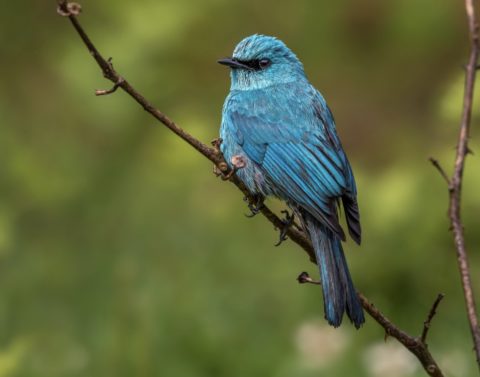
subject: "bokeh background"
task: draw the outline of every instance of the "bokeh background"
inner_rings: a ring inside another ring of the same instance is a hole
[[[319,287],[298,285],[294,279],[303,269],[316,276],[316,269],[291,241],[276,249],[277,234],[264,218],[247,219],[245,205],[237,188],[214,177],[210,163],[165,129],[123,93],[96,98],[93,89],[109,87],[69,23],[55,13],[55,1],[3,2],[0,24],[0,376],[149,376],[196,377],[424,376],[421,366],[391,338],[385,342],[383,330],[370,318],[359,332],[348,323],[333,331],[323,321],[323,305]],[[338,131],[351,160],[358,182],[365,243],[359,248],[350,241],[345,247],[356,285],[395,323],[411,334],[420,334],[425,316],[438,292],[446,294],[429,336],[429,347],[448,376],[473,375],[476,369],[447,217],[447,191],[444,183],[426,159],[435,155],[450,172],[460,116],[464,65],[469,50],[462,2],[433,0],[299,1],[205,0],[83,1],[82,23],[104,56],[113,56],[115,67],[144,95],[183,127],[206,143],[217,136],[223,100],[229,88],[228,72],[215,61],[230,54],[238,40],[255,32],[281,37],[302,59],[311,82],[323,92],[336,117]],[[480,181],[478,156],[473,154],[467,161],[463,212],[474,284],[479,295],[480,253]],[[479,150],[480,100],[476,97],[471,146],[474,151]]]

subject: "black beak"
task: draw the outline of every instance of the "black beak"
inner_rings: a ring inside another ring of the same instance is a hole
[[[239,68],[246,69],[250,70],[251,68],[248,66],[240,62],[234,58],[226,58],[216,61],[220,64],[228,66],[233,69],[237,69]]]

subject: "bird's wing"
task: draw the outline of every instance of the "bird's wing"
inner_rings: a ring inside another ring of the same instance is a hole
[[[337,209],[337,200],[346,195],[356,197],[356,189],[352,171],[335,130],[333,117],[321,95],[313,87],[308,96],[301,97],[293,90],[286,96],[262,96],[254,98],[251,106],[237,105],[229,106],[228,115],[235,129],[237,142],[249,158],[258,164],[281,198],[297,203],[337,234],[341,239],[345,239],[344,233],[338,222]]]

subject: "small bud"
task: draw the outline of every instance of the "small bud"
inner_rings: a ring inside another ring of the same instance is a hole
[[[57,8],[57,13],[62,16],[66,17],[71,16],[77,16],[81,13],[82,9],[81,5],[75,2],[69,3],[61,2]]]
[[[309,282],[312,280],[307,272],[303,272],[297,277],[297,281],[301,284],[304,284]]]

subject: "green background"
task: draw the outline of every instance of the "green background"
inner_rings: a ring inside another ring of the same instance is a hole
[[[94,89],[110,87],[67,20],[55,14],[55,1],[3,2],[0,20],[0,376],[146,376],[187,377],[423,376],[423,369],[392,338],[384,342],[384,332],[371,318],[359,332],[347,322],[336,331],[325,325],[320,288],[296,284],[295,277],[304,269],[316,276],[316,268],[292,241],[273,248],[278,236],[264,218],[245,219],[246,207],[237,188],[214,177],[211,164],[163,127],[122,92],[95,98]],[[446,185],[426,159],[435,155],[450,172],[454,156],[463,87],[463,68],[468,56],[468,37],[462,2],[430,0],[302,1],[204,0],[84,1],[80,20],[102,53],[113,57],[115,67],[138,90],[185,129],[206,143],[217,136],[222,104],[229,88],[228,71],[215,61],[230,54],[235,44],[248,34],[263,33],[278,36],[298,54],[312,83],[322,91],[335,115],[338,130],[357,177],[364,238],[361,248],[349,241],[345,247],[356,286],[402,329],[417,335],[438,291],[446,294],[429,336],[429,348],[449,377],[477,373],[448,221]],[[479,300],[480,246],[480,181],[478,156],[468,158],[464,189],[463,212],[473,280]],[[479,101],[475,100],[471,148],[479,150]]]

